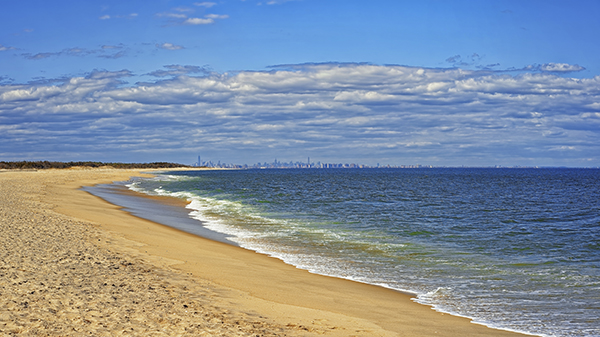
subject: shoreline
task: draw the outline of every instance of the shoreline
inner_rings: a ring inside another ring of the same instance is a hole
[[[275,335],[302,335],[323,334],[333,336],[432,336],[525,336],[519,333],[494,329],[471,323],[469,319],[438,312],[427,306],[413,302],[410,296],[394,290],[338,278],[316,275],[284,263],[280,260],[227,244],[206,239],[163,225],[136,217],[111,204],[80,189],[81,187],[126,180],[133,176],[142,176],[159,170],[57,170],[3,174],[2,178],[27,175],[51,179],[29,179],[29,184],[43,184],[45,194],[32,196],[51,205],[54,212],[90,224],[111,239],[94,243],[101,249],[110,250],[186,278],[192,283],[199,284],[217,294],[209,302],[215,302],[230,312],[242,312],[243,316],[260,317],[264,322],[277,327]]]
[[[112,204],[123,208],[124,211],[134,216],[170,227],[211,240],[222,242],[237,246],[227,235],[215,232],[208,229],[203,226],[199,225],[198,221],[189,216],[189,210],[185,207],[189,204],[185,199],[163,196],[154,196],[139,193],[128,188],[121,182],[116,182],[113,184],[101,184],[93,186],[83,186],[83,190]]]

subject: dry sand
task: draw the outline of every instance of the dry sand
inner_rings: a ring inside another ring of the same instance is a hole
[[[116,335],[149,336],[426,336],[520,336],[513,333],[491,329],[470,323],[467,319],[442,314],[411,301],[408,295],[382,288],[308,273],[272,258],[229,245],[204,239],[130,215],[116,207],[77,188],[81,186],[123,180],[142,174],[132,170],[89,169],[85,170],[0,171],[0,325],[0,335],[65,336],[112,336]]]

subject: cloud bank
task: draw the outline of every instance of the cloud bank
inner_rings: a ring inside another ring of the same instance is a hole
[[[4,160],[24,159],[153,161],[162,160],[193,162],[196,155],[202,154],[205,158],[239,163],[272,160],[301,160],[308,156],[316,161],[339,162],[450,165],[543,165],[600,166],[600,77],[581,79],[560,77],[548,72],[512,75],[454,69],[432,69],[415,67],[360,64],[304,64],[266,71],[226,73],[212,73],[195,66],[171,65],[151,73],[168,79],[128,86],[121,79],[132,74],[126,70],[116,72],[96,71],[85,77],[65,79],[62,85],[0,85],[0,158]],[[548,69],[570,69],[579,66],[555,65]]]

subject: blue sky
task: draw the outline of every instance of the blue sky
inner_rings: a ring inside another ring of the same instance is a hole
[[[4,1],[0,2],[0,160],[91,160],[137,162],[166,161],[193,163],[198,154],[208,160],[238,163],[302,160],[372,164],[485,165],[600,166],[600,1],[282,1],[227,0],[215,1]]]

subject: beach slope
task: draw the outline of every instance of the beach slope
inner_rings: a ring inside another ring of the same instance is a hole
[[[106,169],[69,169],[71,170],[6,171],[0,173],[0,334],[47,335],[104,335],[169,336],[178,335],[225,336],[516,336],[520,334],[492,329],[471,323],[468,319],[445,315],[413,302],[408,295],[383,288],[340,279],[311,274],[272,258],[223,243],[208,240],[130,215],[119,208],[79,189],[83,186],[126,180],[130,177],[143,175],[139,171]]]

